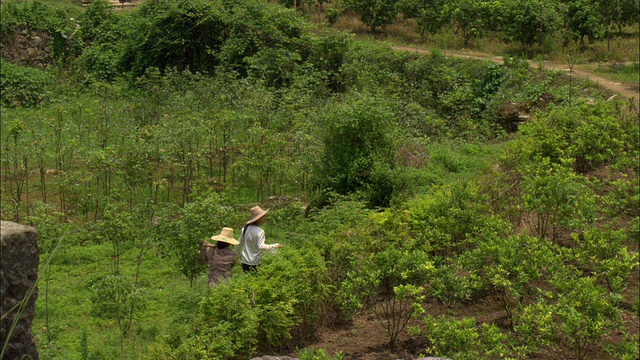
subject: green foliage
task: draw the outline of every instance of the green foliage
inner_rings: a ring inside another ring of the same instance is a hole
[[[537,286],[540,280],[547,278],[553,271],[555,264],[562,261],[556,256],[556,252],[549,242],[524,235],[518,236],[514,235],[508,236],[498,235],[478,244],[477,248],[467,252],[461,256],[461,261],[469,270],[471,278],[477,278],[497,297],[513,327],[518,321],[518,313],[529,300],[538,297],[541,291]]]
[[[405,19],[415,19],[420,37],[424,39],[427,34],[435,34],[445,25],[446,19],[444,9],[446,2],[441,0],[400,0],[396,5],[397,10],[402,13]]]
[[[390,47],[369,42],[355,42],[349,46],[345,55],[340,69],[344,83],[355,89],[354,93],[370,92],[373,94],[380,94],[382,89],[388,89],[393,91],[399,87],[402,82],[400,78],[408,58],[407,54],[398,53]]]
[[[110,3],[105,0],[95,0],[87,7],[80,20],[82,30],[82,34],[86,40],[95,40],[105,35],[101,34],[107,29],[103,28],[110,22],[115,20],[115,17],[113,9]]]
[[[455,25],[460,34],[464,40],[464,46],[470,45],[470,41],[480,36],[486,26],[487,16],[485,16],[486,3],[472,0],[457,0],[446,4],[444,10],[447,14],[447,16]]]
[[[28,29],[37,29],[42,30],[50,34],[55,34],[64,29],[69,23],[69,18],[77,18],[80,13],[78,7],[66,5],[59,2],[32,1],[26,2],[15,2],[3,2],[1,5],[1,33],[3,37],[8,35],[19,27],[25,27]]]
[[[487,286],[476,276],[471,276],[462,265],[460,262],[450,262],[452,263],[437,264],[429,281],[429,285],[427,291],[430,296],[446,304],[450,305],[469,302],[475,296]]]
[[[585,178],[576,174],[567,166],[549,163],[548,158],[542,158],[536,163],[524,166],[523,171],[523,178],[520,186],[522,190],[523,209],[531,214],[528,221],[533,234],[541,239],[546,238],[557,240],[560,235],[571,228],[579,228],[583,223],[593,222],[595,211],[595,198],[592,191],[587,187]]]
[[[124,340],[146,305],[144,291],[142,288],[138,287],[135,280],[123,275],[117,274],[92,279],[87,285],[92,293],[92,315],[96,317],[115,321],[119,330],[121,355],[124,355]]]
[[[336,24],[338,20],[340,15],[340,11],[331,6],[327,8],[325,15],[325,17],[327,21],[330,25],[332,25]]]
[[[525,52],[529,51],[532,45],[536,44],[544,46],[545,38],[552,36],[557,33],[562,24],[562,11],[561,4],[553,1],[545,0],[537,0],[533,1],[525,0],[513,0],[504,2],[503,14],[502,29],[513,41],[520,42]]]
[[[470,248],[474,242],[482,238],[482,233],[490,234],[503,231],[504,224],[498,219],[493,219],[488,213],[486,206],[482,201],[482,194],[478,193],[478,188],[470,183],[461,181],[457,183],[433,187],[430,193],[416,198],[406,203],[406,207],[410,214],[410,228],[416,235],[416,245],[418,249],[444,256],[458,254]]]
[[[342,284],[341,289],[338,295],[344,307],[352,311],[358,310],[364,307],[373,307],[376,318],[388,335],[390,347],[394,348],[397,340],[411,318],[424,312],[420,304],[425,299],[423,286],[433,269],[433,264],[425,253],[418,251],[410,252],[394,248],[393,240],[389,239],[387,243],[392,247],[376,254],[358,260],[359,266],[355,266],[353,271],[348,273]]]
[[[200,248],[199,239],[208,239],[212,236],[219,233],[221,228],[233,226],[236,216],[232,209],[221,204],[219,196],[214,194],[200,198],[181,209],[173,206],[168,206],[163,210],[157,213],[155,222],[152,231],[154,241],[165,258],[171,259],[178,270],[192,282],[197,276],[205,271],[206,267],[197,261]]]
[[[300,360],[340,360],[344,359],[344,355],[340,352],[332,356],[328,354],[326,350],[322,349],[310,348],[305,348],[297,352],[297,355]]]
[[[176,1],[155,0],[144,3],[134,15],[131,32],[133,36],[126,40],[122,61],[122,66],[126,69],[130,69],[137,77],[143,74],[148,67],[155,67],[162,71],[169,67],[176,67],[180,70],[189,69],[196,71],[213,71],[216,62],[211,52],[220,48],[222,41],[219,36],[223,34],[221,14],[215,10],[213,4],[205,1]]]
[[[262,1],[151,1],[128,11],[113,11],[103,0],[86,7],[83,17],[43,2],[2,3],[2,33],[46,28],[53,34],[58,78],[39,83],[40,75],[24,74],[27,92],[40,106],[29,108],[2,105],[2,215],[37,226],[41,251],[49,257],[57,246],[61,250],[43,276],[47,284],[39,297],[34,332],[45,358],[198,358],[245,359],[257,353],[290,352],[316,338],[318,326],[345,325],[359,305],[370,305],[392,344],[411,315],[419,312],[423,295],[436,306],[448,306],[451,313],[497,295],[516,326],[514,332],[499,332],[495,327],[468,321],[434,320],[434,352],[465,358],[526,358],[525,352],[550,351],[533,357],[573,352],[589,339],[594,354],[634,358],[633,336],[625,337],[627,326],[616,322],[616,311],[632,323],[639,306],[628,274],[637,268],[637,196],[638,118],[634,108],[615,101],[590,105],[574,97],[569,108],[548,104],[515,134],[486,145],[501,135],[500,107],[512,100],[531,110],[549,100],[559,104],[563,98],[552,92],[561,77],[530,72],[526,62],[505,57],[505,66],[447,57],[437,50],[426,58],[370,43],[354,42],[355,35],[313,27],[294,11]],[[210,291],[204,284],[204,267],[197,265],[198,240],[219,233],[221,227],[244,225],[248,203],[270,204],[277,195],[269,228],[272,237],[287,246],[274,256],[267,254],[257,276],[244,276],[238,265],[229,281]],[[467,42],[514,21],[502,10],[521,5],[504,2],[449,3],[477,10]],[[407,12],[427,34],[449,21],[442,2],[402,2],[393,10]],[[543,239],[517,234],[540,233],[529,220],[549,215],[558,229],[558,247]],[[536,27],[529,47],[548,46],[551,28]],[[496,165],[492,154],[504,144],[510,142],[504,162]],[[591,227],[604,221],[614,230],[598,232]],[[136,305],[126,312],[128,295],[136,293]],[[312,350],[308,357],[331,358],[326,352]],[[582,230],[585,240],[564,236]],[[591,275],[593,286],[575,279]],[[575,274],[563,269],[567,264],[578,267]],[[478,182],[481,170],[492,175]],[[544,276],[561,274],[550,282]]]
[[[37,106],[48,99],[54,84],[54,79],[49,71],[15,65],[3,60],[0,61],[1,69],[0,86],[1,102],[3,106],[18,107],[26,107]]]
[[[372,32],[376,32],[377,28],[381,27],[383,31],[386,31],[386,26],[390,25],[393,22],[397,15],[397,11],[395,6],[398,0],[348,0],[344,2],[348,10],[349,9],[360,14],[360,18],[362,22],[370,27]]]
[[[484,324],[477,326],[475,318],[464,318],[460,320],[451,319],[444,316],[436,318],[428,314],[424,319],[425,333],[432,345],[428,350],[432,354],[449,358],[462,359],[501,359],[509,356],[511,351],[506,344],[507,337],[494,325]]]
[[[382,167],[377,176],[383,176],[384,167],[392,165],[393,143],[392,137],[394,132],[392,118],[393,114],[389,103],[378,97],[365,95],[356,97],[334,108],[330,108],[326,117],[322,131],[323,150],[321,167],[318,174],[322,174],[320,188],[329,189],[343,195],[351,193],[364,187],[371,182],[372,170],[378,164]],[[381,187],[383,200],[389,196],[383,192],[390,190],[386,186]]]
[[[460,137],[466,139],[476,139],[481,140],[494,137],[497,129],[495,109],[489,108],[493,98],[497,94],[508,74],[503,69],[484,62],[462,62],[451,58],[445,57],[440,53],[434,51],[429,58],[421,58],[413,62],[406,63],[403,70],[402,76],[408,79],[403,86],[411,99],[422,107],[435,110],[439,117],[446,120],[445,126],[437,129],[436,138]]]
[[[228,359],[236,357],[249,357],[256,348],[259,321],[258,314],[253,303],[250,283],[254,280],[246,276],[242,276],[232,282],[222,283],[207,293],[199,306],[199,310],[194,321],[191,335],[175,350],[176,356],[194,359]]]
[[[578,243],[577,254],[577,258],[593,272],[593,276],[606,284],[608,290],[613,293],[618,294],[622,294],[628,285],[628,281],[631,274],[638,266],[638,254],[630,252],[624,244],[628,241],[623,230],[613,231],[606,229],[593,228],[584,232],[584,234],[574,235],[574,240]]]
[[[578,41],[584,46],[584,37],[587,37],[591,41],[597,38],[602,30],[602,25],[603,21],[601,17],[601,11],[598,6],[594,6],[593,2],[588,0],[574,0],[568,2],[565,22],[568,29],[570,39]]]
[[[565,271],[553,277],[552,283],[556,286],[558,291],[554,300],[542,300],[526,307],[522,313],[520,325],[516,326],[516,330],[532,348],[539,348],[547,352],[551,357],[558,352],[575,359],[585,359],[588,352],[605,337],[615,331],[620,325],[620,314],[611,297],[607,295],[606,290],[596,284],[596,279],[592,277],[586,277],[574,274],[570,275]]]
[[[603,163],[613,161],[623,150],[624,133],[621,128],[619,122],[611,114],[608,104],[600,102],[594,105],[582,105],[578,107],[566,108],[553,108],[545,114],[541,114],[522,126],[520,130],[523,136],[522,140],[514,143],[518,149],[512,154],[523,159],[532,160],[537,157],[547,157],[553,162],[560,163],[562,158],[570,158],[575,159],[574,166],[577,171],[583,173],[594,168]]]
[[[271,349],[285,345],[294,332],[299,342],[315,331],[318,307],[319,303],[324,297],[323,282],[325,278],[324,264],[318,254],[313,252],[284,249],[280,251],[277,259],[265,258],[257,274],[238,274],[207,292],[198,309],[191,334],[187,335],[173,354],[190,358],[206,359],[213,358],[218,359],[247,358],[257,349]]]

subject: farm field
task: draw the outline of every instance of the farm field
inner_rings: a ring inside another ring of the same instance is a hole
[[[1,218],[36,227],[41,252],[34,332],[41,359],[248,359],[269,354],[303,359],[413,359],[429,356],[457,359],[638,359],[640,217],[637,22],[603,6],[588,30],[572,22],[585,1],[539,1],[553,10],[544,21],[545,36],[529,38],[505,27],[523,1],[471,2],[465,0],[433,2],[432,13],[419,12],[428,3],[396,2],[387,17],[379,17],[368,2],[292,3],[249,1],[154,0],[118,6],[100,0],[85,4],[62,1],[2,1],[1,125]],[[206,264],[198,263],[199,243],[230,226],[238,237],[255,205],[269,210],[263,226],[267,243],[284,246],[265,255],[257,274],[245,274],[237,263],[229,280],[208,288]],[[481,13],[481,23],[466,24],[465,11]]]

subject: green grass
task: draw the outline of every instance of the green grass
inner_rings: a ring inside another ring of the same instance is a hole
[[[39,347],[41,359],[82,359],[81,340],[84,332],[88,333],[86,351],[90,358],[120,358],[119,334],[117,325],[114,320],[101,318],[94,313],[91,290],[88,285],[91,281],[108,274],[112,273],[111,254],[112,249],[110,244],[91,244],[93,245],[71,246],[55,254],[50,268],[48,296],[46,290],[47,284],[44,270],[46,253],[41,262],[39,289],[33,331]],[[183,302],[183,298],[199,294],[206,288],[206,274],[197,279],[191,289],[187,279],[173,270],[168,260],[161,258],[150,251],[144,259],[141,269],[139,282],[143,286],[145,307],[139,312],[133,327],[125,342],[125,350],[128,358],[138,358],[147,353],[149,348],[160,334],[179,328],[177,316],[182,316],[187,324],[189,319],[189,306],[173,307],[172,303]],[[122,274],[134,276],[138,251],[131,248],[123,254],[120,265]]]
[[[639,83],[640,79],[639,75],[640,67],[638,62],[631,63],[619,64],[599,65],[592,70],[601,76],[602,76],[608,79],[619,82],[624,83],[633,84],[637,85]]]

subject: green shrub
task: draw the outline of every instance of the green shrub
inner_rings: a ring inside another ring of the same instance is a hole
[[[263,347],[267,349],[284,345],[293,346],[298,346],[305,340],[315,338],[322,304],[328,294],[328,283],[326,266],[324,261],[317,250],[310,248],[300,250],[287,247],[278,251],[276,256],[267,256],[260,267],[257,277],[259,280],[255,289],[256,303],[259,310],[260,330],[258,337],[265,340],[261,342]]]
[[[219,360],[237,358],[250,358],[257,346],[259,325],[259,317],[254,301],[251,282],[255,281],[249,276],[239,276],[231,281],[219,284],[208,292],[200,304],[198,312],[194,321],[190,336],[175,350],[175,356],[190,359],[214,359]]]
[[[461,181],[453,184],[432,187],[431,192],[409,201],[405,205],[410,215],[409,227],[415,233],[416,245],[421,250],[444,256],[459,254],[472,247],[473,243],[481,238],[482,233],[502,232],[505,225],[501,220],[492,217],[482,199],[482,195],[476,186],[468,182]]]
[[[333,7],[329,6],[326,11],[325,16],[325,18],[330,25],[332,25],[336,24],[338,20],[341,12]]]
[[[392,122],[393,114],[390,103],[384,99],[377,96],[367,95],[358,95],[332,108],[329,108],[323,124],[321,137],[324,146],[320,165],[317,176],[321,189],[331,190],[343,195],[347,195],[365,187],[371,183],[372,170],[378,162],[381,169],[377,171],[379,177],[389,178],[384,173],[384,167],[392,165],[394,127]],[[382,202],[387,198],[388,185],[384,185],[378,196]],[[378,178],[379,183],[385,181]]]
[[[479,279],[483,285],[497,297],[512,326],[517,324],[519,311],[530,299],[538,297],[541,291],[538,287],[540,280],[545,279],[551,273],[555,263],[562,261],[555,254],[552,244],[547,241],[525,235],[515,236],[517,235],[506,236],[502,234],[497,234],[477,244],[477,248],[464,253],[459,260],[469,270],[469,277]]]
[[[486,285],[479,278],[470,275],[467,269],[463,268],[461,263],[457,262],[451,262],[453,263],[436,265],[429,280],[427,291],[428,295],[446,304],[451,305],[458,303],[467,303],[481,291],[485,289]]]
[[[560,271],[551,281],[556,288],[555,296],[547,299],[542,298],[536,303],[526,306],[523,310],[520,323],[514,328],[529,348],[533,350],[540,349],[550,356],[560,352],[574,359],[586,359],[586,355],[591,351],[609,335],[618,330],[621,325],[620,311],[615,307],[612,297],[607,294],[607,290],[597,285],[595,277],[586,277],[569,271]]]
[[[427,349],[432,355],[462,360],[483,359],[503,359],[512,355],[511,349],[506,345],[507,337],[505,334],[501,333],[497,326],[484,323],[479,327],[474,318],[464,318],[460,320],[451,319],[444,316],[436,318],[428,314],[424,320],[424,330],[425,334],[431,343],[431,347]]]
[[[208,291],[198,308],[191,335],[187,335],[174,353],[189,358],[206,359],[210,358],[219,359],[248,358],[255,350],[268,351],[285,346],[298,346],[304,341],[315,336],[316,324],[321,302],[326,294],[324,283],[326,276],[323,259],[314,251],[301,251],[289,248],[278,250],[277,256],[265,256],[257,274],[238,274]],[[156,349],[161,352],[170,351],[165,347]]]
[[[398,337],[414,314],[424,312],[420,305],[424,297],[424,286],[434,268],[432,262],[424,252],[418,251],[409,252],[394,247],[393,242],[389,239],[388,243],[391,247],[381,252],[359,259],[353,271],[349,272],[342,284],[338,295],[344,307],[350,311],[355,312],[363,308],[373,308],[376,318],[389,337],[389,345],[394,349]]]
[[[524,210],[529,212],[532,216],[526,217],[531,233],[540,238],[549,238],[556,241],[561,234],[572,228],[579,228],[582,224],[592,222],[595,215],[595,196],[587,184],[586,178],[577,174],[568,166],[550,162],[549,158],[542,158],[537,161],[522,166],[523,178],[520,185]]]
[[[329,355],[327,351],[323,349],[311,348],[306,348],[298,351],[297,353],[299,360],[340,360],[344,359],[344,355],[340,352],[333,356]]]
[[[538,114],[520,128],[522,139],[513,143],[513,151],[509,153],[509,159],[519,159],[520,162],[543,158],[547,158],[554,163],[561,163],[563,159],[573,159],[574,169],[580,173],[584,173],[602,164],[612,162],[623,153],[623,147],[625,136],[617,118],[613,115],[609,104],[599,102],[593,105],[586,105],[565,108],[555,107],[544,113]]]
[[[198,256],[200,249],[199,239],[209,239],[212,235],[219,234],[222,227],[229,227],[238,222],[236,213],[232,208],[222,205],[219,194],[203,195],[183,208],[173,205],[168,205],[158,210],[156,214],[156,220],[151,230],[153,241],[158,247],[162,256],[171,260],[176,268],[193,283],[196,277],[203,273],[206,269],[206,264],[198,264]],[[239,228],[235,234],[239,234]]]
[[[54,84],[54,78],[49,71],[15,65],[4,60],[0,60],[1,67],[0,72],[0,93],[2,105],[12,107],[25,107],[36,106],[40,104],[48,98]]]
[[[628,285],[629,279],[631,274],[638,266],[638,253],[630,252],[626,245],[627,239],[624,230],[613,231],[609,229],[592,228],[585,231],[581,235],[574,234],[573,237],[578,246],[576,249],[578,259],[594,273],[594,277],[602,281],[607,287],[609,291],[618,294],[622,294]]]
[[[72,6],[64,4],[60,2],[46,2],[37,0],[26,2],[3,2],[1,5],[1,35],[6,36],[18,27],[23,26],[29,29],[39,29],[53,35],[64,29],[68,25],[71,18],[77,19],[82,11],[76,6]]]

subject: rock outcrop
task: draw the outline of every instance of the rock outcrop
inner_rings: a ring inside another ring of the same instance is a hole
[[[43,69],[49,67],[53,62],[51,50],[51,37],[45,32],[37,29],[29,30],[23,26],[18,28],[12,33],[3,36],[0,42],[0,47],[3,59],[15,64],[19,65],[39,68]]]
[[[0,337],[3,347],[8,338],[8,343],[2,360],[25,359],[40,359],[35,339],[32,333],[32,324],[35,314],[35,305],[38,293],[36,284],[38,276],[39,250],[37,242],[38,234],[34,228],[8,221],[1,221],[0,228],[1,241],[0,280],[0,310],[2,314]],[[17,316],[18,319],[14,327],[13,324]]]

